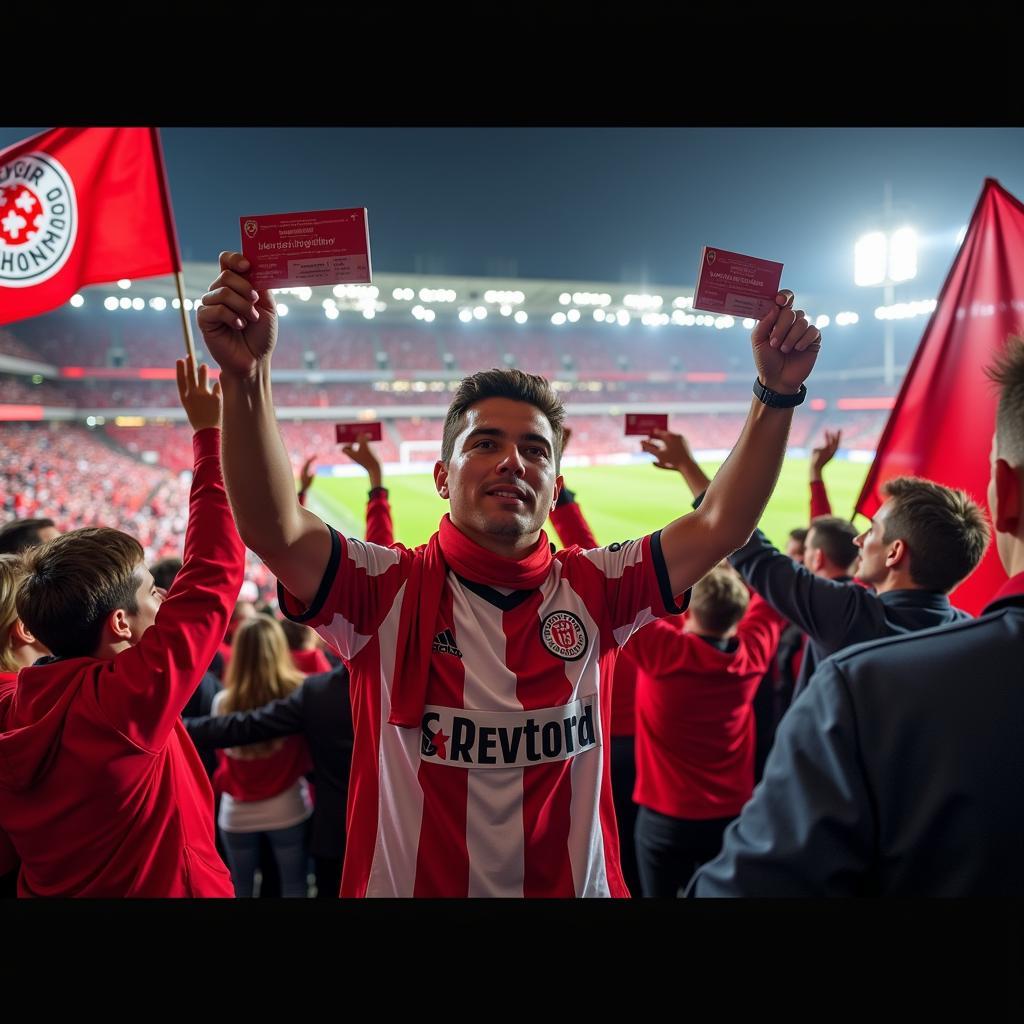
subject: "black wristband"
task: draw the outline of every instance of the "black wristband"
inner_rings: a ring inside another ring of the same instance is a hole
[[[384,486],[379,486],[370,489],[368,493],[368,497],[370,500],[379,495],[385,498],[388,498],[388,491]]]
[[[759,379],[755,379],[752,390],[756,398],[768,407],[781,409],[792,408],[802,403],[806,397],[807,391],[806,386],[801,384],[798,392],[793,395],[781,394],[770,389],[761,383]]]

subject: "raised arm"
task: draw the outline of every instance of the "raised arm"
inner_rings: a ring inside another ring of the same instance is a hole
[[[214,715],[184,719],[185,727],[196,746],[206,749],[240,746],[302,732],[304,728],[303,698],[305,690],[300,686],[289,695],[256,709],[235,712],[224,715]]]
[[[370,438],[368,434],[360,434],[357,438],[356,443],[343,446],[343,453],[363,468],[368,474],[370,485],[366,515],[366,527],[365,538],[368,542],[387,547],[394,543],[393,525],[387,491],[383,486],[382,468],[379,460],[370,445]]]
[[[810,460],[810,511],[811,519],[824,515],[831,515],[832,511],[822,476],[822,470],[835,455],[838,449],[841,439],[841,431],[830,432],[826,429],[824,445],[812,449]]]
[[[707,489],[699,509],[672,522],[661,531],[661,545],[673,594],[681,594],[723,558],[746,542],[761,516],[777,480],[785,450],[793,412],[792,408],[771,407],[755,397],[739,440]],[[774,308],[756,325],[751,335],[754,360],[760,384],[784,399],[798,394],[815,361],[820,347],[820,332],[809,324],[802,310],[792,311],[793,293],[784,290],[778,294]]]
[[[643,450],[655,457],[654,468],[675,470],[683,477],[694,498],[701,496],[712,482],[695,459],[686,438],[681,434],[665,430],[655,430],[651,436],[657,440],[648,439],[640,442]]]
[[[575,544],[584,549],[593,549],[599,545],[579,505],[575,499],[575,494],[563,484],[556,500],[556,506],[550,514],[550,520],[563,546],[568,547]],[[562,454],[564,454],[572,435],[571,427],[563,426]]]
[[[245,277],[251,266],[240,253],[224,253],[220,257],[221,273],[204,296],[197,318],[208,350],[220,365],[223,399],[222,455],[224,479],[235,520],[243,542],[260,556],[274,574],[295,597],[307,604],[313,601],[330,557],[331,541],[327,527],[316,515],[301,507],[296,494],[291,466],[274,414],[271,384],[271,357],[278,331],[276,307],[269,291],[256,292]]]

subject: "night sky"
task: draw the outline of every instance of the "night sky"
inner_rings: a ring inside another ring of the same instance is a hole
[[[860,233],[880,226],[885,181],[891,182],[896,226],[909,222],[920,235],[919,276],[900,293],[909,299],[935,296],[955,254],[956,232],[969,218],[986,176],[995,177],[1014,194],[1024,197],[1024,129],[514,128],[173,128],[161,132],[184,259],[213,261],[221,249],[237,247],[239,215],[354,206],[368,207],[373,265],[377,271],[692,284],[701,246],[708,244],[786,263],[783,285],[821,295],[853,298],[853,244]],[[0,129],[0,149],[43,128]]]

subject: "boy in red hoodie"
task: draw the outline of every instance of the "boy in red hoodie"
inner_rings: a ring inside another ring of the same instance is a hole
[[[0,829],[8,834],[21,860],[18,896],[135,897],[233,897],[231,878],[214,846],[212,790],[198,755],[179,718],[223,636],[243,579],[244,553],[225,495],[219,459],[221,401],[219,385],[207,388],[207,368],[182,360],[177,363],[179,393],[192,427],[195,460],[183,565],[168,593],[155,586],[139,542],[119,531],[101,527],[71,531],[25,555],[28,573],[16,595],[19,618],[55,655],[20,671],[16,688],[0,692]]]

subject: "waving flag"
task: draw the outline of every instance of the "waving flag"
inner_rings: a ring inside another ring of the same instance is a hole
[[[968,492],[976,501],[985,502],[989,475],[989,456],[996,411],[996,391],[983,372],[1013,333],[1024,333],[1024,205],[992,179],[987,179],[966,235],[901,388],[855,510],[871,517],[882,502],[881,484],[897,475],[918,475]],[[1006,578],[993,543],[980,566],[951,596],[957,606],[976,615]]]
[[[0,151],[0,325],[40,314],[64,303],[82,286],[125,278],[138,278],[180,272],[181,265],[157,128],[55,128]]]

